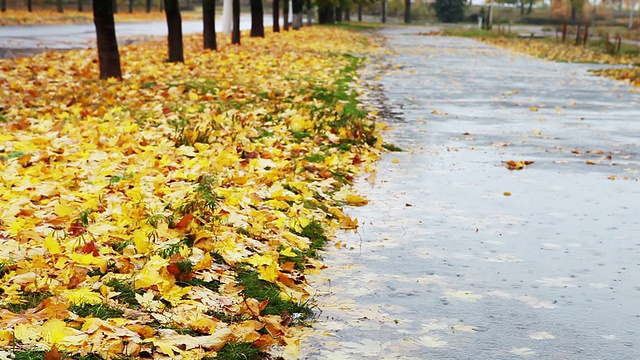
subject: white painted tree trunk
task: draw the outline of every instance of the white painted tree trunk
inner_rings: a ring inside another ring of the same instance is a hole
[[[222,25],[222,33],[227,34],[231,33],[232,27],[232,0],[224,0],[223,4]]]

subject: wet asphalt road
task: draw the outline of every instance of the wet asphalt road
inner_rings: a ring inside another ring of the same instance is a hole
[[[385,139],[406,150],[382,156],[374,184],[361,178],[356,188],[370,199],[370,205],[349,210],[360,221],[359,233],[339,236],[344,248],[331,248],[324,258],[329,268],[313,278],[318,291],[315,299],[322,311],[313,336],[303,341],[303,358],[316,359],[638,359],[640,354],[640,93],[625,84],[588,74],[593,65],[552,63],[490,47],[471,39],[417,35],[419,28],[393,28],[382,30],[396,54],[385,59],[392,63],[374,83],[384,91],[387,106],[400,117],[386,120],[391,128]],[[527,168],[510,171],[503,164],[507,161],[534,161]]]

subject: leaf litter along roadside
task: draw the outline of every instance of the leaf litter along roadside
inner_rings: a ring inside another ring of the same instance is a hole
[[[139,43],[121,48],[125,80],[100,82],[92,50],[51,53],[0,62],[0,242],[0,344],[3,357],[20,352],[59,352],[77,358],[91,354],[102,357],[202,358],[247,351],[258,357],[270,356],[262,350],[289,358],[296,358],[300,331],[312,312],[306,274],[322,268],[317,253],[337,229],[355,229],[358,222],[343,213],[342,205],[363,205],[367,201],[349,192],[350,182],[378,159],[383,147],[374,115],[362,110],[357,100],[355,71],[362,59],[349,54],[362,54],[374,47],[365,36],[341,30],[318,27],[261,38],[244,38],[242,47],[230,46],[227,39],[221,39],[219,52],[201,51],[202,36],[185,37],[185,52],[190,55],[184,64],[165,63],[165,41]]]
[[[636,87],[640,87],[640,51],[636,45],[628,44],[622,44],[623,50],[617,53],[613,52],[614,44],[607,47],[605,39],[589,41],[589,46],[575,46],[569,38],[563,43],[556,39],[517,38],[512,34],[503,34],[485,31],[473,31],[458,29],[448,29],[442,32],[436,32],[424,34],[432,36],[437,35],[443,35],[464,36],[476,38],[486,43],[520,53],[528,54],[538,58],[562,62],[570,62],[617,65],[617,67],[604,69],[590,70],[594,74],[618,80],[627,82]]]
[[[17,25],[65,24],[93,23],[93,14],[91,10],[81,12],[67,9],[62,14],[56,10],[35,10],[31,12],[24,10],[7,9],[7,11],[2,13],[2,18],[0,18],[0,26]],[[121,11],[113,15],[116,22],[155,21],[165,21],[166,19],[164,11],[158,11],[156,7],[151,13],[146,13],[145,9],[137,9],[132,13]],[[202,20],[202,13],[197,11],[181,11],[181,16],[183,20]]]

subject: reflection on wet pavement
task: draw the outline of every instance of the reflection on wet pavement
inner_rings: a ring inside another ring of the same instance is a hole
[[[324,259],[329,268],[314,278],[318,292],[315,299],[322,311],[314,333],[303,342],[303,357],[311,359],[348,359],[375,358],[404,359],[640,359],[640,123],[638,119],[639,93],[624,84],[588,74],[589,65],[550,63],[496,49],[470,39],[418,35],[420,28],[383,29],[396,55],[389,58],[395,65],[383,73],[379,81],[393,111],[401,112],[401,120],[389,120],[391,128],[386,139],[406,151],[385,155],[379,164],[374,186],[363,180],[356,185],[371,204],[349,212],[361,222],[359,233],[340,234],[343,246],[330,248]],[[508,170],[505,161],[533,161],[521,170]]]

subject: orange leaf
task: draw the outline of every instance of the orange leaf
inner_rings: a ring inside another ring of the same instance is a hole
[[[95,257],[99,257],[100,255],[100,253],[99,253],[95,242],[93,241],[89,241],[91,242],[86,243],[81,250],[81,253],[87,254],[91,254]]]
[[[178,266],[176,263],[172,263],[167,266],[167,268],[168,272],[173,275],[175,276],[179,276],[180,275],[180,271]]]
[[[293,271],[295,267],[295,263],[293,262],[286,262],[280,265],[281,270],[285,272],[289,272]]]
[[[193,215],[189,213],[190,214],[185,214],[180,221],[176,224],[176,228],[179,229],[185,229],[189,224],[193,218],[194,217]]]
[[[44,358],[46,360],[59,360],[63,358],[64,354],[59,351],[57,347],[57,346],[54,345],[49,351],[45,351]]]

